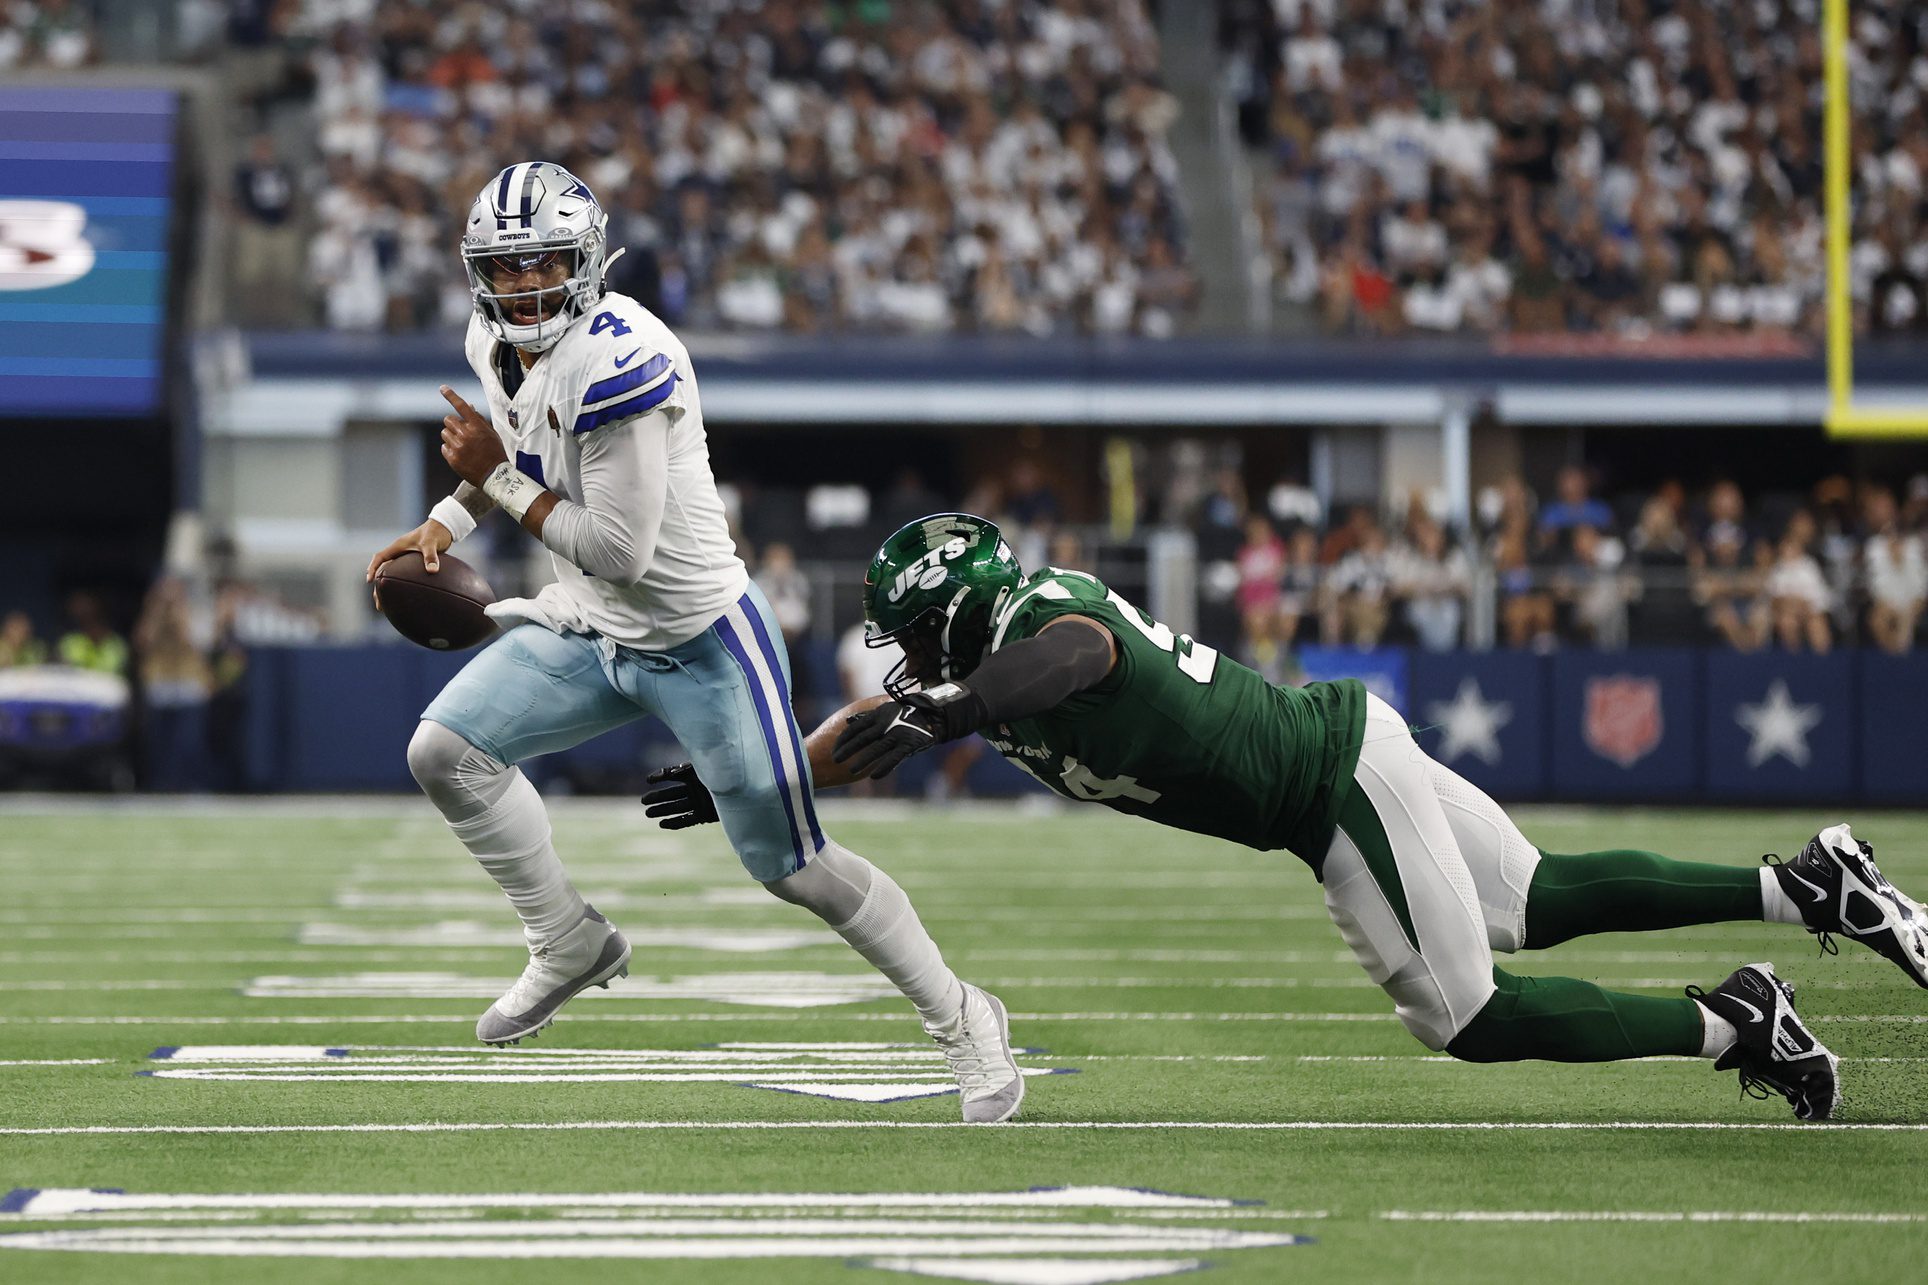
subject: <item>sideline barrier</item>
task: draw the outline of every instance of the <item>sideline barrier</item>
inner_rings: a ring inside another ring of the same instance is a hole
[[[1392,689],[1427,752],[1500,799],[1557,801],[1864,802],[1928,807],[1928,656],[1895,657],[1858,650],[1815,656],[1679,648],[1537,655],[1523,652],[1440,653],[1386,647],[1355,656],[1354,671]],[[421,711],[466,658],[389,645],[261,649],[251,659],[247,724],[249,785],[258,790],[409,790],[404,750]],[[626,789],[647,770],[685,757],[659,722],[645,719],[582,746],[526,765],[538,782],[573,789]],[[1008,796],[1041,788],[987,750],[966,775],[973,793]],[[917,797],[937,769],[937,754],[907,763],[897,793]],[[1306,658],[1318,677],[1348,673],[1347,652],[1324,648]],[[803,696],[806,725],[832,709],[832,699],[812,692]]]

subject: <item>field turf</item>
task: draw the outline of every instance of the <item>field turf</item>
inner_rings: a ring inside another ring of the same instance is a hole
[[[902,881],[959,972],[1004,997],[1031,1076],[1021,1127],[964,1127],[913,1014],[825,929],[746,880],[715,827],[678,836],[650,829],[633,806],[563,801],[554,806],[558,844],[584,892],[637,942],[632,977],[575,1002],[541,1039],[495,1054],[472,1043],[473,1020],[523,963],[508,907],[420,799],[172,805],[13,800],[0,815],[0,1281],[442,1281],[863,1282],[924,1278],[1061,1284],[1158,1278],[1209,1263],[1211,1281],[1826,1280],[1910,1279],[1928,1254],[1928,996],[1863,948],[1826,958],[1803,932],[1755,923],[1589,938],[1508,965],[1666,995],[1764,958],[1799,986],[1801,1011],[1844,1060],[1845,1104],[1838,1124],[1798,1125],[1780,1100],[1753,1101],[1702,1062],[1471,1067],[1427,1055],[1345,954],[1301,863],[1086,810],[825,806],[825,824]],[[1521,809],[1527,835],[1555,852],[1627,846],[1751,866],[1763,851],[1793,852],[1828,816],[1765,812]],[[1928,815],[1886,813],[1856,823],[1899,886],[1928,889]]]

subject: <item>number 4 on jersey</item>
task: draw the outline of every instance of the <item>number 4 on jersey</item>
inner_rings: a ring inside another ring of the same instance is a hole
[[[1109,589],[1106,597],[1123,618],[1140,632],[1158,649],[1175,653],[1179,670],[1199,684],[1210,684],[1219,658],[1217,651],[1208,645],[1196,642],[1188,635],[1175,635],[1169,627],[1153,619]]]
[[[619,337],[631,333],[631,328],[614,313],[606,311],[598,314],[594,319],[589,333],[592,337],[606,330]]]

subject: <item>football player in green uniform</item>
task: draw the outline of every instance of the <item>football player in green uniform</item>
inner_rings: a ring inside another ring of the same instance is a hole
[[[1845,824],[1822,831],[1795,860],[1756,868],[1682,862],[1638,850],[1561,855],[1539,851],[1485,793],[1421,752],[1403,718],[1355,680],[1282,687],[1148,616],[1087,573],[1049,568],[1026,577],[994,524],[965,514],[939,514],[907,525],[884,542],[866,576],[865,616],[872,641],[900,643],[907,657],[879,695],[847,706],[807,739],[818,789],[887,774],[912,753],[975,733],[1058,794],[1264,850],[1288,849],[1311,865],[1342,938],[1423,1044],[1469,1061],[1604,1061],[1664,1054],[1708,1056],[1759,1097],[1778,1090],[1802,1119],[1826,1118],[1838,1104],[1837,1061],[1794,1012],[1793,989],[1766,964],[1746,964],[1717,986],[1675,999],[1612,992],[1578,979],[1516,976],[1494,966],[1493,953],[1548,947],[1580,935],[1739,920],[1782,922],[1867,943],[1928,987],[1928,911],[1895,890]],[[648,813],[675,827],[713,818],[706,791],[686,766],[656,774]]]

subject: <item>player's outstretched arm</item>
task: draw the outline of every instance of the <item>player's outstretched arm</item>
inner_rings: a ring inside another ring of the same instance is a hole
[[[667,829],[676,830],[719,820],[712,795],[692,764],[686,763],[654,771],[645,779],[648,786],[640,800],[648,817]],[[854,718],[888,700],[882,695],[853,702],[830,717],[805,739],[806,754],[811,764],[814,788],[821,789],[847,785],[858,779],[832,758],[832,749],[839,732]]]
[[[965,682],[943,682],[897,700],[887,700],[848,720],[832,748],[831,760],[856,778],[882,778],[908,757],[941,742],[954,741],[985,727],[1041,714],[1075,694],[1102,683],[1117,661],[1116,641],[1105,626],[1087,617],[1072,615],[1054,620],[1035,636],[1009,644],[985,659]]]

